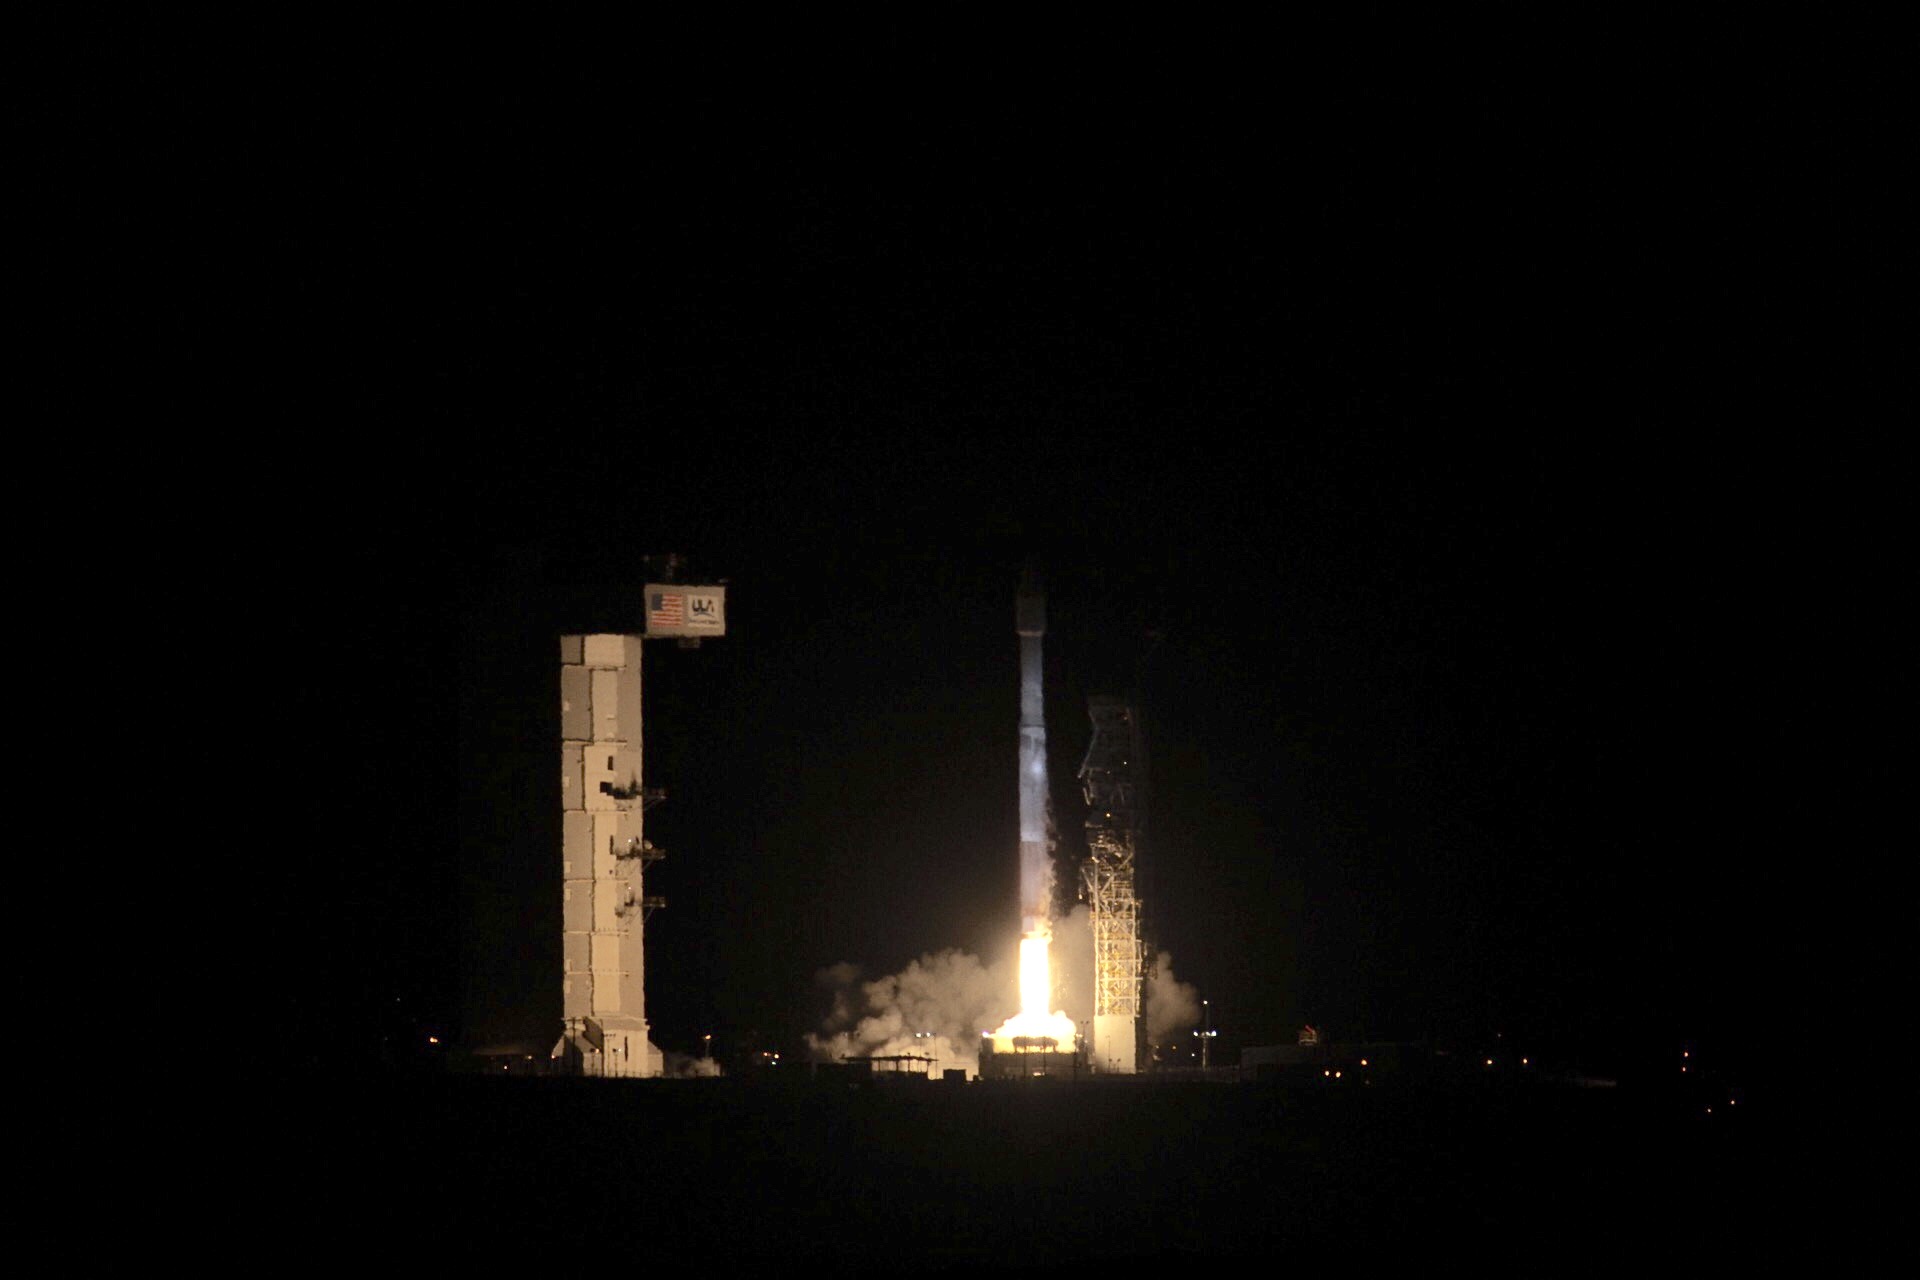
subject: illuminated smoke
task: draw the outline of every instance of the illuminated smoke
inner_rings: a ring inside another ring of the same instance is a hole
[[[919,957],[898,974],[861,983],[857,966],[844,962],[820,971],[816,980],[832,993],[833,1009],[820,1034],[807,1037],[817,1059],[836,1061],[845,1056],[888,1056],[906,1054],[935,1057],[934,1071],[958,1068],[977,1075],[980,1033],[996,1024],[1014,1001],[1014,976],[1010,965],[985,966],[974,955],[951,949]]]
[[[830,996],[833,1006],[819,1034],[807,1037],[817,1060],[904,1054],[937,1057],[935,1071],[957,1067],[977,1076],[981,1034],[1002,1027],[1019,1005],[1017,966],[1010,951],[1005,962],[988,965],[970,953],[953,949],[920,957],[897,974],[865,982],[858,967],[845,962],[820,970],[815,979]],[[1052,1010],[1062,1011],[1076,1029],[1092,1018],[1094,998],[1092,935],[1088,908],[1081,904],[1052,925]],[[1160,952],[1147,978],[1145,1008],[1149,1037],[1157,1041],[1200,1024],[1201,1012],[1197,988],[1174,977],[1170,953]]]
[[[664,1056],[663,1076],[670,1078],[690,1079],[718,1077],[722,1075],[720,1064],[710,1057],[686,1055],[668,1051]]]
[[[1145,1012],[1149,1039],[1154,1044],[1174,1032],[1198,1026],[1201,1015],[1201,1007],[1196,987],[1175,979],[1172,971],[1170,954],[1163,951],[1158,954],[1146,982]]]
[[[1011,961],[988,966],[971,954],[954,949],[919,957],[898,974],[863,982],[858,966],[843,962],[819,971],[815,980],[831,997],[833,1007],[819,1034],[807,1037],[816,1059],[837,1061],[846,1056],[912,1054],[938,1057],[935,1069],[961,1068],[976,1076],[981,1034],[1000,1025],[1017,1006],[1017,972]],[[1091,927],[1086,906],[1079,906],[1055,924],[1051,949],[1054,1004],[1077,1024],[1091,1018],[1094,988]]]
[[[1052,935],[1049,923],[1028,932],[1019,942],[1019,976],[1020,1010],[992,1032],[996,1052],[1014,1051],[1016,1037],[1046,1038],[1057,1041],[1060,1051],[1071,1051],[1077,1039],[1075,1022],[1064,1010],[1054,1009],[1054,972],[1051,959]]]
[[[1055,1000],[1078,1024],[1092,1019],[1095,1000],[1095,973],[1090,912],[1086,904],[1078,904],[1066,916],[1055,921],[1053,928],[1052,960]]]

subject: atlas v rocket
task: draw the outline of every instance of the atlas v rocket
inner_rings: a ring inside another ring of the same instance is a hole
[[[1038,572],[1030,564],[1023,572],[1016,596],[1016,630],[1020,642],[1021,674],[1019,737],[1020,902],[1023,934],[1029,935],[1049,924],[1051,917],[1052,868],[1048,837],[1049,796],[1042,677],[1042,641],[1045,631],[1045,596]]]

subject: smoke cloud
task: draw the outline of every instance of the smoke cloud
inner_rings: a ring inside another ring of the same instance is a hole
[[[702,1056],[693,1056],[669,1051],[664,1054],[663,1075],[668,1078],[686,1079],[719,1077],[722,1073],[719,1062],[711,1058]]]
[[[1054,922],[1050,955],[1054,978],[1054,1000],[1049,1007],[1064,1010],[1078,1025],[1089,1021],[1093,1015],[1096,989],[1093,956],[1093,941],[1089,907],[1080,903],[1066,916]]]
[[[922,956],[897,974],[865,982],[858,966],[844,962],[819,970],[815,980],[830,995],[832,1006],[819,1034],[807,1037],[815,1059],[835,1061],[847,1056],[886,1056],[905,1054],[936,1057],[935,1070],[959,1068],[977,1076],[981,1035],[998,1027],[1018,1009],[1016,944],[1010,939],[1004,960],[991,964],[957,948]],[[1079,904],[1066,916],[1055,920],[1049,952],[1055,984],[1051,1007],[1065,1011],[1078,1027],[1092,1019],[1095,989],[1091,924],[1087,907]]]
[[[1190,984],[1177,980],[1172,971],[1170,954],[1163,951],[1158,954],[1146,982],[1145,1014],[1150,1042],[1157,1043],[1175,1032],[1198,1026],[1201,1010],[1197,989]]]
[[[897,974],[862,983],[858,967],[844,962],[821,970],[815,978],[832,995],[833,1007],[821,1034],[807,1037],[815,1058],[836,1061],[842,1057],[910,1054],[935,1057],[934,1071],[959,1067],[977,1075],[980,1034],[998,1025],[1016,1005],[1016,982],[1012,961],[988,966],[969,953],[953,949],[920,957]]]

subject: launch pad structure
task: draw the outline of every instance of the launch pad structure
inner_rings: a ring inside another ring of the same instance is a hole
[[[1088,811],[1086,827],[1089,854],[1082,873],[1090,910],[1095,966],[1093,1049],[1095,1071],[1133,1075],[1143,1068],[1142,982],[1145,957],[1140,904],[1135,884],[1136,858],[1144,834],[1143,773],[1137,711],[1127,700],[1097,694],[1088,700],[1093,733],[1080,775]]]
[[[641,667],[643,640],[640,635],[565,635],[560,640],[563,947],[562,1004],[563,1032],[551,1055],[566,1069],[583,1075],[649,1077],[661,1074],[665,1057],[651,1041],[645,1016],[643,922],[651,910],[665,903],[644,893],[644,868],[663,855],[644,837],[644,813],[651,798],[642,786]]]
[[[663,897],[645,893],[645,871],[665,854],[644,836],[645,814],[665,793],[643,786],[642,655],[648,638],[677,637],[684,646],[725,634],[725,588],[651,582],[646,586],[644,633],[563,635],[560,639],[562,978],[562,1031],[549,1056],[562,1072],[605,1077],[658,1077],[664,1069],[664,1053],[650,1041],[645,1005],[644,923],[652,911],[666,905]]]
[[[979,1078],[984,1081],[1051,1079],[1080,1079],[1087,1074],[1086,1056],[1083,1045],[1063,1044],[1058,1038],[1039,1036],[1015,1036],[1005,1047],[997,1045],[992,1037],[983,1037],[979,1065]]]

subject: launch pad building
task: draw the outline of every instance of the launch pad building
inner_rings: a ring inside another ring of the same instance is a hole
[[[644,836],[645,791],[642,786],[641,669],[643,638],[637,635],[566,635],[560,640],[563,945],[562,1006],[564,1030],[551,1055],[565,1067],[585,1075],[649,1077],[661,1074],[664,1055],[651,1041],[645,1014],[643,920],[653,904],[644,894],[644,868],[658,855]]]
[[[674,637],[685,647],[725,634],[725,587],[652,582],[646,586],[643,634],[567,634],[560,638],[560,718],[562,838],[562,1032],[550,1055],[561,1070],[596,1076],[649,1077],[661,1075],[665,1056],[650,1040],[645,1001],[644,922],[665,900],[645,892],[645,870],[664,855],[644,834],[645,812],[662,794],[643,785],[642,658],[647,638]]]

